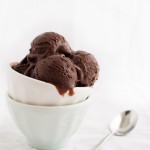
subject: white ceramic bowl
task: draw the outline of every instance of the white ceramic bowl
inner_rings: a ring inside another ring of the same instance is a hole
[[[87,108],[89,104],[90,100],[88,99],[76,104],[63,106],[38,106],[25,104],[18,102],[14,100],[7,94],[6,97],[9,110],[14,121],[19,128],[26,137],[30,145],[35,148],[45,150],[52,150],[57,149],[65,145],[65,144],[68,140],[75,132],[78,128],[85,114]]]
[[[59,94],[55,86],[51,84],[34,79],[21,74],[12,69],[11,66],[14,63],[11,63],[8,67],[7,79],[8,83],[8,91],[11,97],[15,100],[23,103],[35,105],[45,106],[50,105],[48,106],[67,105],[74,104],[80,102],[84,100],[89,96],[90,96],[92,91],[92,87],[75,87],[74,90],[74,95],[69,97],[68,92],[63,96]]]

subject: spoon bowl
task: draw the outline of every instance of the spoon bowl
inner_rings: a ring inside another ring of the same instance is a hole
[[[116,116],[110,125],[110,131],[116,135],[121,136],[125,135],[131,131],[132,130],[133,130],[137,122],[138,118],[137,112],[136,112],[133,110],[127,110],[123,112]]]

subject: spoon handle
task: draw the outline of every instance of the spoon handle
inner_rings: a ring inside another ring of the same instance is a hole
[[[114,133],[110,132],[112,133],[110,133],[106,136],[96,145],[96,149],[94,150],[99,150],[105,143],[113,134],[114,136]]]

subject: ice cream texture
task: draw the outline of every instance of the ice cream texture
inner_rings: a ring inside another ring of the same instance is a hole
[[[99,67],[98,63],[93,55],[87,52],[83,51],[76,51],[74,54],[73,59],[72,59],[74,63],[79,69],[77,70],[78,74],[78,78],[79,80],[77,84],[77,85],[82,87],[83,86],[90,86],[94,85],[95,82],[98,78],[99,71]]]
[[[56,87],[61,95],[62,95],[68,91],[69,89],[69,94],[70,96],[73,95],[73,91],[72,89],[76,86],[77,78],[77,73],[75,67],[75,66],[72,61],[63,55],[53,55],[41,60],[37,63],[33,73],[33,78],[50,83],[56,86]]]

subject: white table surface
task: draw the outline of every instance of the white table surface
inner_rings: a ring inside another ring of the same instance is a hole
[[[73,2],[68,0],[51,2],[47,0],[43,1],[28,0],[23,2],[19,0],[10,1],[6,0],[1,0],[0,3],[0,85],[0,150],[31,150],[32,148],[28,146],[25,138],[15,126],[9,114],[5,100],[5,94],[7,90],[6,73],[7,63],[17,60],[21,60],[28,52],[31,40],[37,35],[43,32],[50,31],[54,31],[60,33],[66,37],[72,48],[76,50],[81,49],[86,50],[94,54],[99,61],[101,70],[99,79],[94,86],[93,100],[82,123],[82,124],[78,131],[72,138],[68,146],[67,146],[61,150],[91,150],[108,132],[108,125],[115,116],[120,112],[126,109],[133,109],[137,111],[139,115],[138,123],[135,129],[129,134],[123,137],[118,137],[114,136],[104,145],[103,150],[150,150],[150,68],[149,70],[150,62],[150,1],[146,0],[129,0],[125,1],[115,0],[95,0],[94,2],[91,0],[78,0]]]

